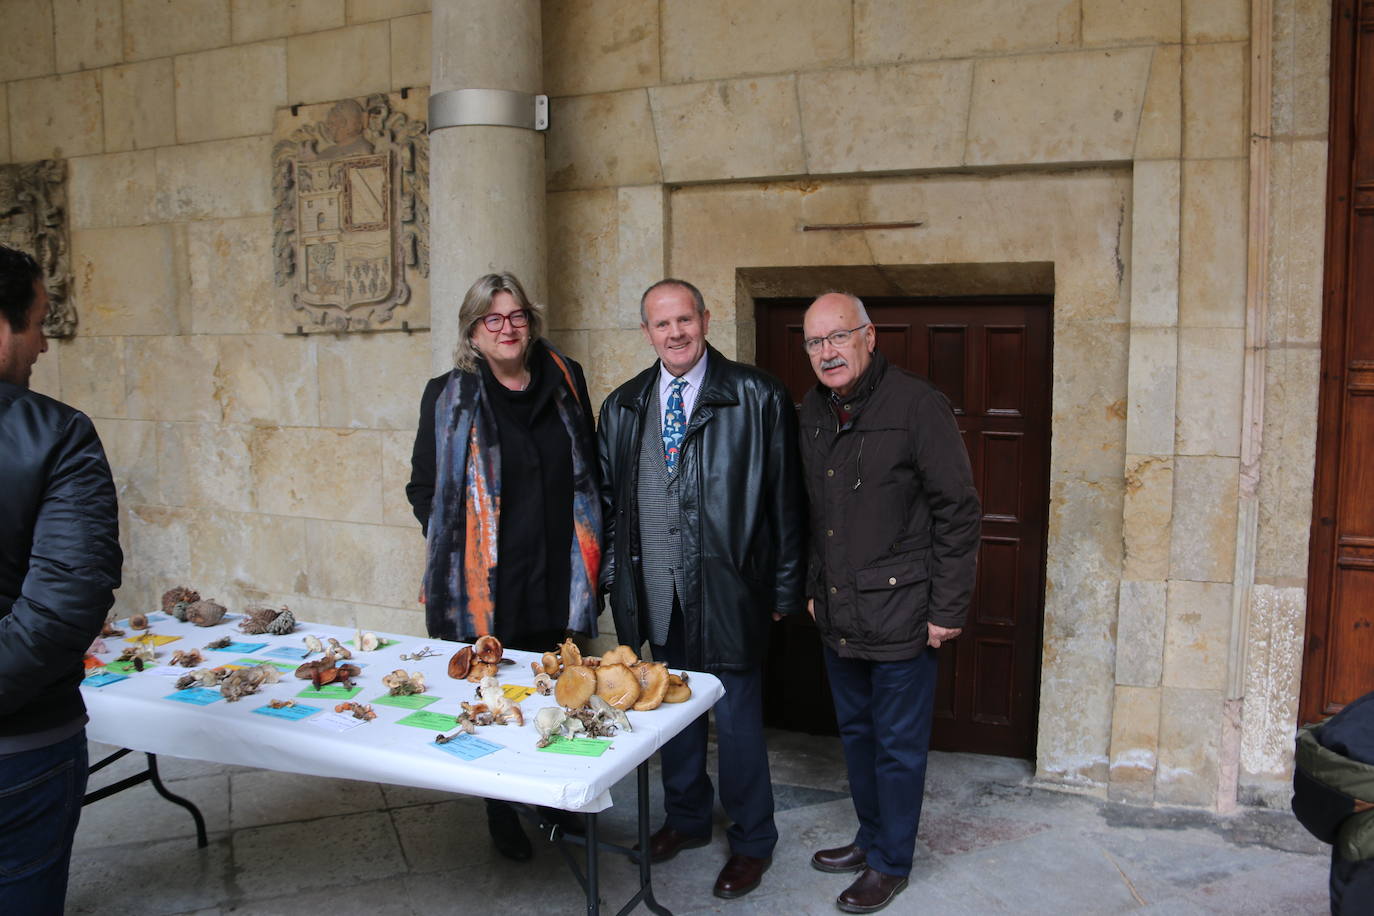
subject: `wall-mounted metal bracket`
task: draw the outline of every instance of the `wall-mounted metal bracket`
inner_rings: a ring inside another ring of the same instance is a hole
[[[508,90],[486,89],[457,89],[431,94],[428,101],[429,132],[451,127],[484,125],[512,127],[543,131],[549,127],[549,105],[547,96]]]

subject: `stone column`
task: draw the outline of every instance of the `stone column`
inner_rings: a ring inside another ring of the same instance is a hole
[[[430,138],[431,299],[431,355],[435,374],[451,368],[462,296],[474,280],[486,272],[512,270],[535,301],[546,301],[545,182],[544,139],[541,133],[517,127],[463,126],[435,130]],[[456,89],[495,89],[534,93],[542,92],[541,3],[537,0],[433,0],[432,93]]]

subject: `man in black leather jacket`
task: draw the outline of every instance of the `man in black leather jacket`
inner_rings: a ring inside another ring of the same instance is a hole
[[[32,365],[47,348],[41,327],[48,307],[40,267],[26,254],[0,246],[0,715],[0,912],[34,914],[63,912],[68,866],[87,776],[86,715],[80,692],[85,651],[99,632],[120,581],[122,555],[118,542],[116,493],[104,452],[90,419],[68,406],[27,389]]]
[[[801,611],[804,514],[794,406],[781,382],[758,369],[726,359],[705,341],[710,316],[696,287],[677,279],[652,285],[641,300],[642,328],[660,360],[609,395],[600,412],[599,443],[603,474],[606,545],[601,582],[609,592],[618,638],[637,650],[648,639],[655,657],[673,667],[713,672],[727,691],[715,708],[721,802],[734,824],[727,830],[731,854],[714,887],[717,897],[740,897],[758,886],[777,840],[767,756],[762,730],[762,665],[770,619]],[[667,819],[650,844],[651,861],[665,861],[681,850],[710,842],[714,788],[706,773],[707,723],[704,715],[663,747],[662,763]]]

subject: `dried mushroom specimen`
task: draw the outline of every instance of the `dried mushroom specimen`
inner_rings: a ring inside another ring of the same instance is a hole
[[[390,674],[383,677],[381,682],[389,689],[389,696],[406,696],[423,694],[426,686],[423,673],[418,671],[408,673],[403,669],[396,669]]]
[[[260,635],[268,632],[268,626],[283,612],[279,609],[261,606],[250,606],[244,610],[242,619],[239,624],[239,629],[244,633],[250,635]]]
[[[161,610],[179,621],[186,621],[186,608],[202,599],[197,591],[181,586],[176,586],[163,593],[161,600]]]
[[[618,664],[604,664],[595,669],[596,695],[618,709],[623,710],[630,708],[638,699],[640,692],[639,681],[627,666]]]
[[[356,718],[365,721],[376,719],[376,713],[370,705],[361,703],[349,702],[345,702],[336,705],[335,712],[340,713],[349,712]]]
[[[670,674],[668,678],[668,685],[663,702],[668,703],[680,703],[690,699],[692,693],[688,681],[688,676],[685,671],[677,675]]]
[[[199,649],[188,649],[186,650],[176,650],[173,654],[169,662],[170,665],[188,668],[194,668],[205,663],[205,659]]]
[[[620,645],[601,656],[601,665],[621,664],[627,667],[633,666],[639,662],[637,655],[631,647],[624,645]]]
[[[555,684],[555,697],[560,706],[571,709],[582,708],[597,690],[597,675],[592,669],[580,665],[565,668]]]
[[[581,652],[571,638],[567,638],[560,646],[558,652],[564,668],[581,666],[583,663]]]
[[[202,627],[214,626],[222,621],[226,613],[226,608],[217,602],[208,599],[198,601],[187,607],[183,619],[196,625]]]
[[[448,676],[454,679],[466,679],[472,667],[473,661],[473,654],[472,647],[465,646],[454,653],[448,664]]]
[[[665,664],[658,663],[642,663],[631,669],[640,685],[640,693],[632,708],[637,711],[649,711],[657,708],[663,701],[668,688],[669,674]]]
[[[280,613],[268,623],[265,632],[271,635],[288,635],[296,629],[297,622],[292,611],[287,607],[283,607]]]

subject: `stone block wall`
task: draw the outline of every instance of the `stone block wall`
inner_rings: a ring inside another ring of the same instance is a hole
[[[430,19],[428,0],[17,0],[0,10],[12,47],[0,62],[0,152],[10,162],[58,156],[69,159],[74,296],[81,320],[75,339],[57,345],[39,362],[33,385],[94,416],[119,483],[126,566],[119,611],[147,610],[165,588],[182,581],[235,606],[252,601],[286,603],[306,618],[417,633],[425,630],[417,597],[424,545],[404,497],[420,392],[431,372],[428,333],[306,337],[290,335],[273,302],[270,137],[276,108],[429,84]]]

